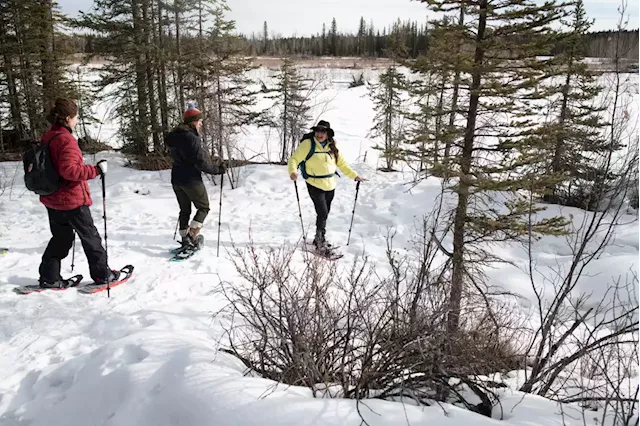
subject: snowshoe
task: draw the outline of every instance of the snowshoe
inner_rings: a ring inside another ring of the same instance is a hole
[[[335,246],[330,243],[325,243],[325,247],[327,247],[332,250],[333,250],[337,249],[341,247],[341,245],[337,245]],[[312,249],[316,249],[317,248],[313,241],[310,241],[306,243],[308,247]]]
[[[325,246],[317,248],[313,243],[309,244],[307,243],[303,248],[304,251],[310,253],[327,260],[333,260],[331,261],[337,260],[345,256],[337,250],[337,247],[329,247]]]
[[[100,292],[117,286],[126,282],[132,275],[134,268],[132,265],[126,265],[118,271],[112,271],[113,275],[110,277],[109,282],[95,282],[91,284],[86,285],[78,289],[78,293],[89,294]]]
[[[204,245],[204,239],[203,235],[197,235],[195,244],[186,244],[181,247],[177,251],[173,252],[174,256],[170,258],[170,261],[175,262],[179,262],[188,259],[194,255],[202,249]]]
[[[18,294],[23,294],[38,293],[47,290],[61,291],[69,288],[76,287],[82,282],[83,276],[81,275],[77,275],[68,279],[63,279],[52,283],[42,282],[38,284],[22,286],[17,287],[12,290]]]

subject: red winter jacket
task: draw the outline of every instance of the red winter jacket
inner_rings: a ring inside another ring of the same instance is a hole
[[[43,142],[51,141],[50,146],[50,155],[53,165],[63,180],[62,186],[57,191],[50,195],[40,197],[40,201],[47,207],[58,210],[72,210],[81,206],[92,206],[92,201],[87,180],[96,178],[99,174],[96,166],[84,164],[83,156],[77,141],[73,136],[68,128],[54,123],[49,130],[41,137]]]

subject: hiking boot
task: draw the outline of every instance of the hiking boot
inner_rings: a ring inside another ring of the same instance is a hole
[[[326,236],[326,230],[323,229],[322,232],[322,240],[324,243],[324,247],[329,248],[333,247],[332,246],[332,244],[327,241]]]
[[[314,247],[319,250],[324,247],[326,246],[326,242],[323,231],[318,229],[316,232],[313,242]]]

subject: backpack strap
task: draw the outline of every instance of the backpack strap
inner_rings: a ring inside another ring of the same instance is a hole
[[[308,153],[306,157],[298,166],[301,172],[303,179],[316,178],[314,179],[330,178],[336,175],[340,176],[337,171],[333,174],[321,175],[309,175],[306,171],[306,167],[305,163],[316,153],[315,146],[316,145],[314,137],[310,137],[310,148]],[[324,154],[330,155],[330,152],[321,152]]]
[[[55,133],[49,140],[50,141],[45,142],[42,140],[40,140],[40,143],[47,144],[47,145],[51,143],[54,139],[64,133],[62,132],[57,132],[59,133]]]

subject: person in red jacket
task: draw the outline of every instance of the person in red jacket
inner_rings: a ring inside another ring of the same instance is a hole
[[[80,239],[89,264],[91,279],[100,284],[117,281],[120,273],[110,269],[107,264],[107,254],[101,243],[101,238],[94,224],[89,207],[93,204],[87,181],[105,173],[108,169],[106,160],[99,161],[96,166],[84,164],[83,155],[72,132],[78,121],[78,107],[72,100],[59,98],[54,102],[46,119],[52,124],[41,138],[41,142],[49,142],[50,157],[54,167],[63,181],[61,187],[51,195],[40,196],[40,201],[46,206],[52,237],[43,255],[39,270],[40,277],[39,282],[41,287],[52,288],[66,287],[70,283],[60,277],[61,259],[66,258],[73,244],[75,230]]]

